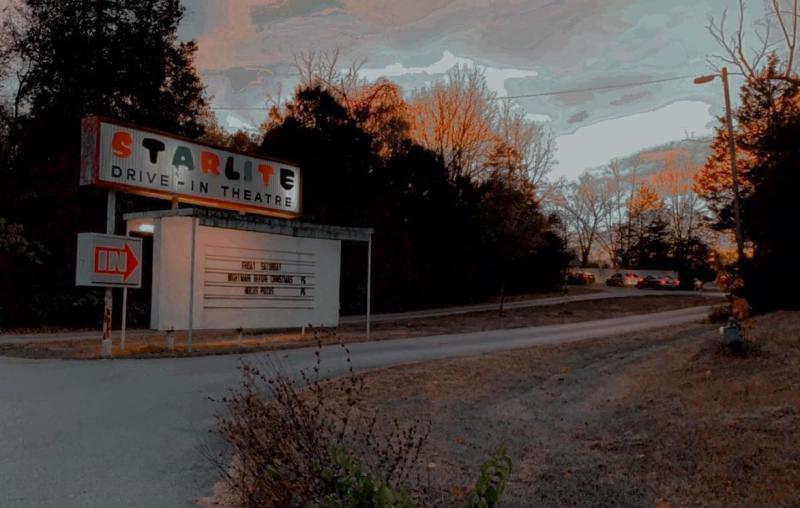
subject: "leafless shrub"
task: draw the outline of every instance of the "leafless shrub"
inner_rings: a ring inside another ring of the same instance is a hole
[[[340,382],[326,382],[320,375],[320,342],[312,372],[303,372],[297,381],[288,376],[271,360],[260,368],[245,362],[240,365],[242,385],[221,401],[227,408],[227,415],[218,416],[218,431],[234,452],[231,464],[221,456],[216,458],[234,505],[249,508],[305,506],[425,506],[425,491],[418,456],[429,434],[430,425],[418,419],[403,425],[397,418],[385,423],[378,415],[360,408],[364,378],[354,374],[348,349],[343,344],[349,368],[346,377]]]

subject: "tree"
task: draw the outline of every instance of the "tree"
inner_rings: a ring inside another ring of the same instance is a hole
[[[2,319],[92,322],[89,316],[98,317],[96,292],[74,287],[73,273],[75,234],[79,231],[103,230],[103,194],[96,190],[77,188],[81,117],[93,114],[105,115],[189,136],[202,134],[209,115],[202,84],[193,66],[196,44],[178,41],[176,31],[184,11],[178,0],[99,0],[91,2],[64,0],[26,0],[3,12],[5,32],[11,34],[9,50],[14,74],[14,120],[9,141],[11,148],[4,167],[0,214],[11,224],[20,225],[29,245],[42,245],[41,264],[34,266],[18,258],[0,277],[21,291],[3,304],[7,313]],[[143,199],[124,197],[120,207],[143,206]]]
[[[415,141],[440,155],[453,179],[462,176],[469,178],[478,178],[483,171],[484,159],[492,142],[494,125],[497,114],[497,108],[494,102],[495,96],[488,88],[484,75],[477,67],[456,66],[448,72],[445,80],[440,80],[415,92],[412,97],[410,106],[412,115],[411,135]]]
[[[603,224],[598,239],[613,267],[621,267],[622,263],[619,257],[619,252],[625,252],[630,248],[632,232],[629,213],[629,204],[633,197],[637,188],[636,183],[638,166],[634,165],[632,169],[625,171],[622,162],[618,160],[613,160],[607,166],[601,177],[605,180],[609,198],[609,206],[608,211],[604,216]]]
[[[511,267],[522,258],[531,254],[538,243],[541,235],[546,230],[545,219],[540,212],[532,184],[524,179],[514,182],[512,178],[504,178],[499,175],[494,175],[479,186],[481,198],[478,210],[482,233],[482,244],[494,255],[495,261],[491,266],[496,267],[500,285],[500,315],[503,316],[507,282],[511,272]]]
[[[644,269],[668,269],[673,267],[670,253],[669,230],[668,225],[661,213],[650,215],[647,220],[641,222],[634,238],[629,252],[621,256],[627,259],[626,266]]]
[[[612,201],[607,182],[589,173],[584,173],[577,182],[562,183],[561,190],[556,198],[557,206],[562,209],[568,222],[569,228],[574,235],[578,249],[578,256],[581,266],[588,266],[591,253],[610,208]]]
[[[526,178],[498,173],[487,180],[473,181],[463,176],[452,177],[440,155],[396,131],[397,139],[388,144],[376,142],[384,122],[394,123],[394,112],[403,110],[402,98],[391,98],[388,116],[381,107],[359,109],[358,90],[350,92],[349,107],[331,91],[321,86],[299,88],[271,123],[259,151],[264,154],[292,160],[304,168],[304,220],[337,224],[374,227],[373,292],[377,310],[394,310],[480,300],[499,291],[504,294],[514,281],[513,290],[550,289],[567,262],[557,236],[549,234],[552,224],[540,213],[531,183]],[[362,302],[363,266],[343,256],[342,302],[347,310],[362,311],[349,302]],[[525,277],[510,277],[524,269]],[[370,84],[361,84],[359,89],[370,90]]]
[[[303,168],[304,180],[304,218],[308,221],[356,226],[366,225],[371,210],[365,207],[368,203],[347,196],[369,196],[374,189],[374,176],[380,162],[373,152],[373,139],[357,122],[343,104],[338,101],[331,93],[319,87],[308,89],[299,89],[292,100],[288,103],[281,122],[265,134],[259,152],[271,156],[293,161]]]
[[[341,54],[339,48],[329,51],[315,51],[301,52],[295,56],[295,67],[299,76],[298,91],[318,88],[329,93],[338,103],[342,105],[359,127],[372,136],[375,144],[375,151],[383,158],[391,156],[409,136],[410,122],[410,113],[399,87],[386,79],[380,79],[371,83],[359,78],[359,71],[365,61],[357,60],[344,67],[341,63]],[[281,115],[280,108],[273,108],[278,120]]]
[[[754,192],[757,177],[754,173],[756,167],[773,157],[776,152],[786,152],[785,140],[779,135],[783,129],[791,128],[793,120],[800,110],[795,96],[799,87],[788,82],[767,79],[779,68],[777,57],[772,56],[765,68],[745,83],[741,90],[741,105],[734,115],[736,122],[735,139],[740,180],[740,193],[743,200],[747,200]],[[727,131],[719,127],[712,141],[712,153],[702,170],[695,177],[694,189],[704,199],[715,216],[717,229],[729,229],[732,225],[733,210],[730,169],[727,151]],[[748,226],[743,224],[745,240],[749,237]]]
[[[178,42],[176,32],[184,11],[178,0],[99,0],[92,2],[76,2],[65,0],[25,0],[21,8],[28,25],[15,43],[14,51],[19,59],[30,64],[30,70],[21,93],[32,117],[76,119],[87,114],[99,114],[115,117],[190,136],[197,136],[203,132],[202,118],[207,113],[202,84],[194,68],[193,58],[198,46],[192,41]]]
[[[777,59],[773,56],[765,67],[741,89],[741,105],[737,112],[737,144],[750,155],[753,163],[745,177],[749,190],[741,200],[744,235],[752,247],[752,257],[745,262],[742,275],[744,282],[742,293],[756,310],[762,311],[780,308],[800,308],[800,299],[794,290],[800,282],[800,277],[795,271],[786,269],[793,261],[798,251],[797,239],[800,235],[800,227],[794,219],[800,211],[796,194],[800,180],[800,152],[796,141],[800,132],[800,83],[767,79],[778,68]]]
[[[650,176],[648,182],[663,200],[666,215],[676,259],[680,259],[683,250],[689,247],[691,238],[699,239],[705,228],[706,222],[702,214],[700,196],[694,191],[694,184],[695,178],[699,172],[699,168],[692,166],[690,154],[684,150],[671,150],[663,152],[656,152],[649,155],[650,160],[662,162],[662,167]]]
[[[486,159],[486,167],[494,174],[500,173],[515,178],[523,178],[532,184],[538,194],[554,164],[555,140],[550,131],[543,125],[526,119],[523,111],[516,107],[509,101],[503,101],[498,110],[494,128],[494,137]]]
[[[798,38],[798,18],[800,14],[798,7],[798,0],[790,0],[791,4],[787,7],[782,0],[769,0],[765,2],[766,10],[764,17],[752,21],[752,30],[747,25],[747,14],[744,0],[738,0],[738,15],[735,28],[731,33],[726,25],[728,20],[728,10],[724,10],[718,20],[711,16],[707,28],[722,50],[722,54],[712,56],[708,61],[710,66],[719,72],[722,65],[731,65],[737,68],[748,80],[760,75],[758,79],[775,80],[800,85],[800,81],[795,70],[795,60]],[[772,55],[781,59],[783,64],[770,67],[767,63]],[[757,43],[749,45],[750,37],[755,37]],[[780,32],[777,38],[772,35],[776,29]],[[767,73],[762,72],[763,67],[767,67]]]
[[[739,176],[742,233],[752,252],[750,259],[739,260],[744,285],[740,292],[750,300],[756,310],[800,307],[800,300],[791,288],[800,283],[800,278],[791,270],[783,269],[797,252],[796,238],[798,234],[796,222],[786,219],[797,213],[797,199],[793,196],[797,183],[797,154],[794,141],[800,117],[798,110],[800,79],[796,69],[796,54],[798,35],[798,0],[784,1],[770,0],[766,17],[756,24],[755,34],[758,42],[753,48],[748,44],[744,0],[739,0],[738,26],[731,36],[725,30],[725,12],[718,24],[711,20],[709,29],[723,51],[723,55],[715,57],[717,61],[738,67],[747,80],[740,91],[741,105],[736,113],[735,138]],[[730,229],[732,220],[732,208],[729,188],[730,179],[722,170],[722,144],[728,141],[724,130],[718,129],[712,144],[713,153],[696,180],[696,189],[708,202],[718,229]],[[769,35],[774,29],[780,32],[776,38]]]

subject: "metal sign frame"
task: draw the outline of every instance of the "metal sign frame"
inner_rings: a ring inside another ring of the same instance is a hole
[[[80,185],[89,185],[162,199],[234,211],[285,218],[297,218],[302,214],[303,180],[301,170],[295,163],[275,158],[268,158],[211,144],[121,121],[93,115],[82,120]],[[110,139],[103,140],[103,128],[119,128],[120,140]],[[276,201],[291,198],[295,204],[290,208],[276,206]],[[259,193],[260,202],[245,200],[245,194],[254,196]],[[204,155],[215,162],[210,168],[204,166]],[[134,143],[139,138],[149,140],[150,144]],[[141,177],[144,173],[155,178],[150,181]],[[262,169],[271,171],[269,176],[259,174]],[[132,159],[136,159],[141,164],[128,164]],[[170,183],[163,186],[162,178]],[[218,195],[224,187],[224,195]]]

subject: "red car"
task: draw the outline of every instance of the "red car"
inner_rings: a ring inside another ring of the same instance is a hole
[[[593,285],[595,282],[595,276],[591,272],[580,271],[576,272],[567,272],[567,283],[575,285]]]
[[[680,286],[680,281],[668,276],[662,276],[660,277],[652,275],[648,275],[637,283],[637,288],[642,289],[678,289]]]

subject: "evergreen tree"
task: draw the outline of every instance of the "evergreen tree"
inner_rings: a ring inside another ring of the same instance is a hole
[[[18,260],[0,267],[0,278],[19,290],[17,294],[6,292],[0,305],[0,324],[15,321],[81,322],[99,319],[97,292],[73,287],[76,235],[80,231],[103,231],[105,219],[104,192],[78,187],[81,117],[101,114],[192,137],[201,134],[208,112],[202,84],[192,64],[197,45],[178,41],[176,31],[184,11],[178,0],[25,0],[14,14],[7,10],[5,24],[15,35],[10,41],[11,58],[26,71],[14,101],[21,105],[21,113],[9,142],[14,146],[13,157],[3,167],[0,216],[20,230],[28,245],[41,246],[36,260]],[[121,209],[142,205],[142,200],[123,196]]]
[[[766,66],[746,81],[740,92],[741,104],[736,113],[736,130],[737,160],[743,160],[745,170],[740,173],[742,229],[745,239],[752,248],[752,257],[744,262],[742,277],[744,281],[743,294],[757,311],[779,308],[800,308],[800,298],[795,290],[800,284],[800,274],[791,268],[799,248],[800,224],[795,219],[800,213],[800,202],[795,195],[800,187],[800,148],[796,142],[800,133],[800,85],[794,80],[775,80],[779,60],[773,55]],[[732,203],[730,191],[730,172],[717,168],[728,161],[720,155],[723,133],[720,129],[712,147],[717,147],[697,181],[698,190],[709,201],[719,229],[729,229],[732,225]]]

